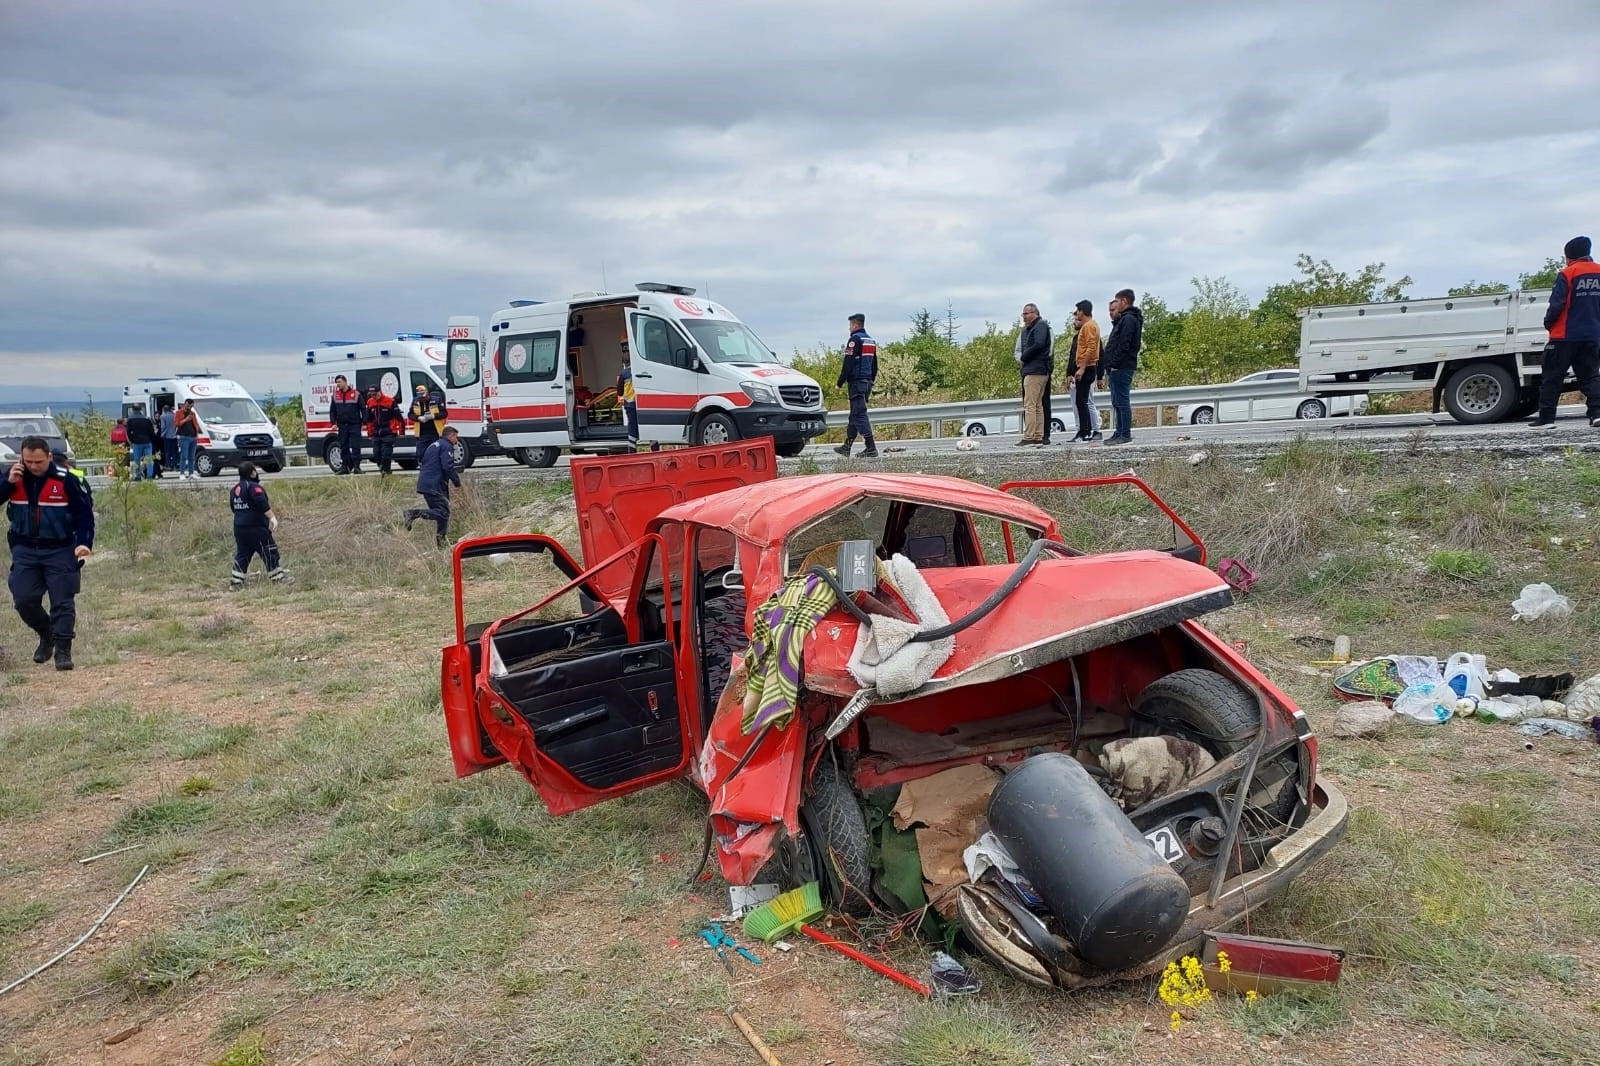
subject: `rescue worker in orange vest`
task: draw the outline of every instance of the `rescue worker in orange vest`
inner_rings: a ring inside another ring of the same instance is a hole
[[[1589,236],[1577,236],[1564,246],[1565,265],[1556,278],[1544,320],[1549,337],[1542,360],[1539,411],[1529,427],[1537,432],[1555,429],[1555,416],[1567,372],[1570,368],[1587,403],[1586,415],[1591,426],[1600,428],[1600,267],[1591,256],[1592,246]]]
[[[92,501],[74,474],[54,463],[48,442],[36,435],[22,438],[17,449],[20,457],[8,474],[8,542],[12,556],[8,582],[18,616],[40,637],[32,661],[44,664],[53,654],[57,671],[73,670],[72,645],[75,635],[75,597],[81,586],[81,566],[92,553],[95,526]],[[51,602],[47,613],[42,603],[47,593]]]
[[[377,384],[368,387],[366,406],[366,428],[372,443],[372,457],[383,476],[390,476],[395,438],[400,432],[403,422],[395,399],[384,394]]]

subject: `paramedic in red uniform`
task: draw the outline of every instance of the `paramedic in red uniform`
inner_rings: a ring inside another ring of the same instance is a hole
[[[75,597],[80,589],[82,563],[92,552],[95,524],[91,500],[75,476],[53,463],[48,442],[39,436],[23,437],[18,448],[20,459],[8,471],[8,541],[11,557],[8,583],[19,618],[40,636],[33,662],[42,663],[54,656],[56,670],[73,670],[71,651],[75,633]],[[51,602],[47,613],[42,603],[47,593]]]
[[[1586,416],[1592,426],[1600,428],[1600,267],[1591,256],[1592,246],[1589,236],[1572,238],[1564,247],[1565,265],[1556,278],[1544,321],[1549,337],[1543,356],[1538,414],[1529,426],[1535,430],[1554,430],[1555,415],[1567,370],[1571,369],[1587,403]]]
[[[868,399],[877,375],[877,346],[864,329],[864,315],[858,313],[850,316],[848,322],[851,331],[845,347],[843,361],[837,385],[847,388],[849,403],[849,416],[844,444],[834,450],[848,458],[853,442],[858,434],[864,438],[865,447],[859,456],[863,458],[876,458],[878,454],[868,414]]]
[[[395,438],[400,431],[401,418],[396,399],[383,393],[377,384],[369,386],[366,403],[367,430],[372,442],[372,456],[382,476],[390,476]]]

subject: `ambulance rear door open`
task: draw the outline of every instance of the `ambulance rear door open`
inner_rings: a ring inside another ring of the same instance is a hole
[[[446,336],[447,350],[444,368],[448,421],[471,439],[476,440],[484,436],[487,429],[484,386],[482,338],[480,320],[475,316],[455,316],[448,320]]]
[[[536,447],[565,447],[570,445],[567,361],[565,355],[565,305],[550,305],[549,312],[542,305],[538,313],[514,317],[498,315],[491,325],[491,350],[480,368],[483,395],[500,445],[505,449]]]
[[[641,439],[648,441],[682,443],[689,439],[689,431],[702,395],[710,385],[707,375],[699,369],[701,364],[695,344],[673,318],[650,310],[629,311],[629,326],[632,339],[632,363],[639,410]]]
[[[623,343],[627,335],[627,315],[636,298],[630,297],[572,303],[569,315],[566,358],[570,374],[568,396],[573,445],[622,444],[628,441],[620,395],[616,392],[623,363]]]

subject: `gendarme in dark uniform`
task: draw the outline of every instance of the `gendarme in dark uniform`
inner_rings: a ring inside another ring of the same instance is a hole
[[[52,459],[49,444],[42,437],[24,437],[18,447],[20,458],[9,470],[7,486],[8,543],[12,554],[8,582],[17,614],[40,638],[32,660],[40,664],[54,656],[56,670],[73,670],[71,653],[75,632],[75,597],[81,586],[81,563],[92,553],[95,525],[92,503],[82,483],[68,471],[57,466]],[[46,594],[51,602],[47,612],[43,604]]]
[[[865,448],[860,454],[862,458],[874,458],[878,455],[871,425],[868,416],[868,398],[875,382],[878,366],[877,345],[864,329],[864,315],[856,314],[849,317],[850,336],[845,346],[843,361],[837,384],[846,388],[849,402],[849,416],[844,443],[835,451],[848,457],[853,443],[858,435],[864,438]]]

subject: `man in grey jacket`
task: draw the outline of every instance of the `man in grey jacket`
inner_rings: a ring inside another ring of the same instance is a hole
[[[1043,398],[1050,384],[1053,355],[1051,330],[1033,303],[1027,303],[1022,310],[1023,327],[1020,335],[1017,356],[1019,361],[1023,387],[1023,431],[1018,446],[1038,446],[1045,443],[1046,433]]]

